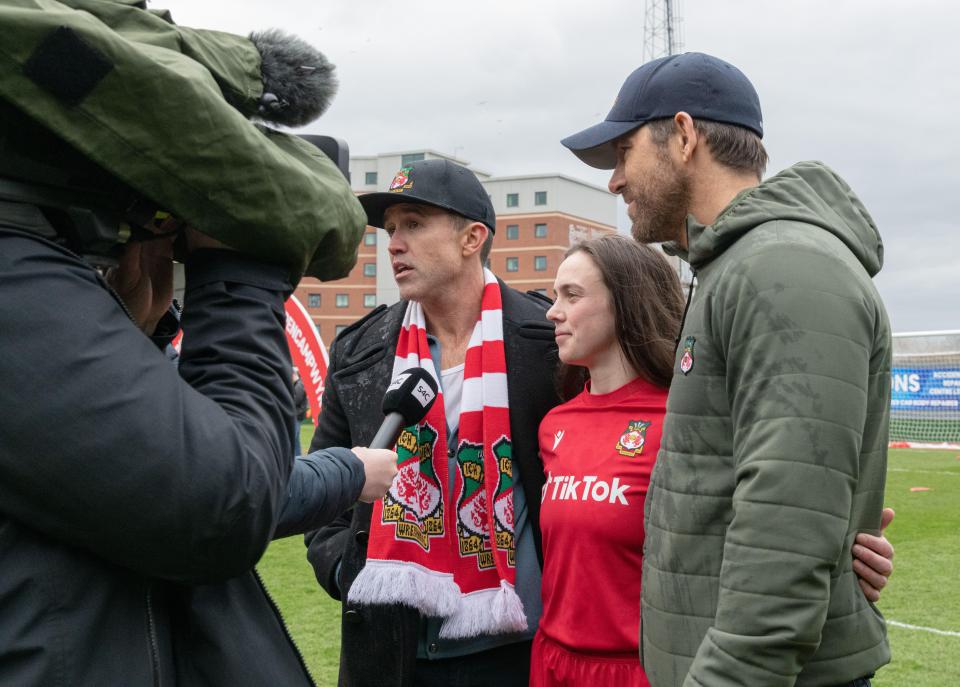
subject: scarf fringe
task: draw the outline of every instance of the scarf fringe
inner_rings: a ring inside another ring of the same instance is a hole
[[[415,608],[425,616],[436,617],[447,617],[455,613],[459,605],[461,593],[451,574],[432,571],[414,563],[391,560],[368,560],[352,584],[348,596],[350,602],[369,605],[384,604],[399,604]]]
[[[486,589],[464,595],[460,598],[459,607],[454,614],[445,619],[440,629],[439,636],[444,639],[461,639],[486,634],[501,634],[525,631],[529,627],[522,603],[513,586],[505,580],[501,580],[499,589]]]

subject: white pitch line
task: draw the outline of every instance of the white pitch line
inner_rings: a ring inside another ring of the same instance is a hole
[[[888,472],[918,473],[956,476],[960,476],[960,472],[938,471],[917,469],[895,468],[888,468]]]
[[[960,632],[950,631],[914,625],[887,619],[886,624],[896,627],[912,630],[921,631],[944,636],[960,637]]]

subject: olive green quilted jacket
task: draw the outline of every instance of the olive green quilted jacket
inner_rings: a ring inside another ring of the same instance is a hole
[[[653,686],[833,686],[867,675],[890,660],[884,619],[862,594],[851,568],[851,545],[857,531],[878,531],[885,479],[890,395],[891,339],[887,314],[871,279],[882,266],[882,241],[866,209],[839,176],[819,163],[805,161],[738,195],[710,227],[688,219],[688,260],[698,274],[699,286],[682,332],[670,394],[662,444],[646,505],[646,534],[641,611],[641,659]]]

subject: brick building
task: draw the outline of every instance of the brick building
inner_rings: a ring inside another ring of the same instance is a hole
[[[358,193],[384,190],[402,166],[421,159],[447,158],[469,167],[477,174],[491,198],[497,217],[497,229],[489,264],[494,273],[514,288],[549,293],[560,261],[567,248],[577,240],[616,232],[616,198],[604,189],[567,176],[546,174],[500,177],[473,168],[464,161],[429,150],[351,157],[351,177],[354,190]],[[313,279],[303,279],[295,294],[310,313],[327,346],[339,331],[380,304],[392,304],[398,300],[398,292],[392,275],[385,231],[367,227],[357,264],[347,278],[323,283]]]

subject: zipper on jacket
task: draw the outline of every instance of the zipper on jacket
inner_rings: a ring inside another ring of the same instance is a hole
[[[153,683],[155,687],[161,687],[161,681],[159,655],[159,651],[157,643],[156,630],[152,606],[152,587],[148,586],[146,593],[146,604],[147,626],[151,652]]]
[[[305,661],[301,651],[290,633],[283,616],[279,608],[267,588],[255,567],[253,573],[254,577],[273,611],[289,643],[293,649],[306,676],[310,684],[317,687],[317,685]]]
[[[691,266],[691,278],[686,301],[681,320],[680,326],[675,341],[674,354],[678,350],[689,309],[692,300],[692,296],[694,288],[694,283],[696,279],[696,271]]]

